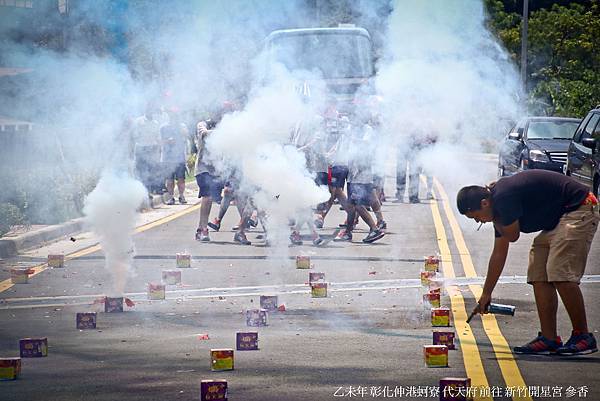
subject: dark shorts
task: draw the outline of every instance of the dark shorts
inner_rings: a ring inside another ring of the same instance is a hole
[[[373,194],[373,184],[348,183],[348,199],[351,204],[355,205],[370,206]]]
[[[321,186],[325,186],[329,185],[328,178],[328,173],[326,172],[317,172],[314,180],[317,185]]]
[[[209,196],[216,202],[220,202],[221,198],[221,192],[224,186],[223,181],[207,172],[196,175],[196,181],[199,187],[199,198]]]
[[[185,179],[186,165],[183,161],[182,163],[164,163],[164,170],[166,175],[166,179],[169,180]]]
[[[344,166],[337,166],[333,165],[331,173],[331,186],[338,188],[344,188],[348,175],[348,167]]]
[[[384,180],[384,176],[374,175],[374,180],[373,184],[375,188],[382,189],[383,189]]]

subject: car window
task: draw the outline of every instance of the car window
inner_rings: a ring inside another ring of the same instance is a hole
[[[591,117],[592,117],[593,113],[590,112],[579,125],[577,129],[573,138],[574,143],[575,142],[580,142],[581,136],[582,133],[584,128],[587,124]]]
[[[571,139],[580,122],[576,121],[554,120],[556,121],[530,121],[527,131],[527,139]]]
[[[595,128],[597,124],[600,119],[600,114],[593,114],[588,123],[585,127],[581,135],[580,141],[586,138],[591,138]]]

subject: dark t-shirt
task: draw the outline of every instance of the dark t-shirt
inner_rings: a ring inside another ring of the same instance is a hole
[[[551,230],[556,227],[562,215],[578,208],[588,195],[589,189],[571,178],[559,173],[545,170],[528,170],[512,176],[500,179],[491,189],[494,218],[499,220],[501,225],[507,226],[519,220],[520,232],[529,233],[544,230]],[[496,237],[500,236],[496,230]]]

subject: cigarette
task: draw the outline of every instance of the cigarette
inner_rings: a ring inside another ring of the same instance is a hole
[[[477,230],[478,232],[482,226],[482,225],[485,223],[481,222]]]

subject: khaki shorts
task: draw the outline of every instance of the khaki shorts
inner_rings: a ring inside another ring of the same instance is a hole
[[[535,237],[530,250],[527,283],[538,282],[579,282],[584,273],[589,250],[600,219],[597,206],[587,205],[582,205],[577,210],[563,215],[555,228],[550,231],[543,231]]]

